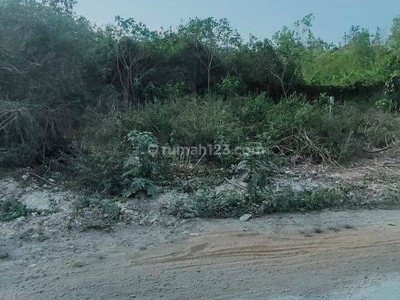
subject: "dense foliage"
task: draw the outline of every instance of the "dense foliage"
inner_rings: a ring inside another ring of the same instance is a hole
[[[191,19],[176,28],[154,31],[131,18],[116,17],[115,23],[99,28],[92,25],[84,18],[73,14],[74,0],[0,0],[0,162],[2,166],[49,165],[66,167],[87,186],[99,192],[129,197],[143,191],[150,195],[157,193],[156,183],[173,182],[180,174],[187,179],[186,189],[192,184],[192,174],[212,178],[221,167],[228,169],[246,160],[250,171],[266,165],[255,163],[244,153],[217,155],[196,155],[178,153],[150,156],[145,149],[152,145],[167,146],[227,145],[232,148],[258,145],[266,151],[258,160],[271,162],[274,155],[322,163],[341,163],[357,155],[364,147],[384,147],[397,141],[400,122],[397,112],[400,107],[400,18],[395,19],[390,36],[384,38],[379,30],[373,34],[363,28],[353,26],[339,45],[328,44],[314,35],[312,29],[313,16],[309,15],[276,33],[269,39],[261,40],[253,36],[245,42],[226,19]],[[248,195],[257,198],[259,183],[265,181],[265,175],[253,173],[248,177],[255,187]],[[349,94],[361,96],[360,90],[369,92],[370,99],[343,99]],[[332,106],[327,99],[334,93],[341,101]]]

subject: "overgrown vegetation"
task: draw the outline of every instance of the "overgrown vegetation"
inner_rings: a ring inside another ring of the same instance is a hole
[[[387,209],[400,207],[400,198],[399,193],[394,191],[388,192],[383,197],[373,198],[369,197],[365,190],[360,187],[344,186],[336,188],[305,189],[300,191],[289,188],[279,191],[273,190],[269,188],[263,190],[256,199],[252,198],[249,194],[235,191],[225,191],[220,193],[216,193],[211,191],[203,191],[198,193],[191,199],[187,201],[181,199],[175,203],[170,212],[173,215],[183,218],[201,217],[204,218],[234,218],[239,217],[245,214],[251,214],[255,216],[260,216],[266,214],[296,212],[301,212],[320,211],[326,209],[372,209],[376,208]]]
[[[80,224],[80,229],[84,230],[99,229],[97,230],[107,229],[119,220],[120,213],[120,209],[116,203],[116,202],[108,200],[102,200],[95,198],[84,198],[78,199],[75,203],[75,218]]]
[[[110,196],[135,197],[139,195],[154,196],[166,186],[195,194],[193,202],[187,208],[189,214],[206,217],[222,217],[237,216],[245,212],[268,213],[342,207],[352,203],[342,191],[332,190],[296,192],[292,191],[272,192],[269,188],[270,178],[285,162],[308,162],[330,165],[345,164],[361,156],[365,149],[385,148],[397,143],[400,135],[400,80],[400,18],[395,19],[391,33],[386,39],[379,30],[373,34],[360,27],[352,27],[340,45],[329,44],[314,35],[312,28],[313,16],[309,15],[276,33],[271,39],[260,40],[255,37],[245,42],[226,19],[191,19],[177,27],[154,32],[131,18],[116,17],[115,23],[102,28],[94,27],[84,18],[73,14],[74,0],[52,0],[40,2],[32,0],[0,0],[0,167],[43,166],[64,171],[92,193]],[[245,193],[200,191],[220,184],[231,175],[240,175],[247,184]],[[23,212],[23,208],[4,206],[2,213],[5,220],[11,211]],[[105,203],[97,203],[100,212],[108,209]],[[110,215],[116,218],[116,211],[113,207]]]

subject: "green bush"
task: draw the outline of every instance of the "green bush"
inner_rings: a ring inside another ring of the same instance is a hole
[[[4,0],[0,2],[0,63],[3,67],[0,70],[1,93],[0,100],[0,163],[5,166],[25,166],[34,162],[47,163],[47,158],[57,156],[60,151],[69,151],[73,130],[77,124],[84,108],[93,103],[96,96],[100,94],[104,85],[95,82],[104,75],[104,68],[100,65],[88,67],[89,59],[96,56],[92,51],[96,43],[95,34],[90,25],[84,18],[77,18],[36,1]]]
[[[101,116],[93,114],[88,114],[85,129],[80,132],[81,136],[72,155],[65,154],[65,159],[68,163],[68,168],[71,178],[91,192],[115,196],[120,196],[124,188],[122,175],[124,171],[123,163],[129,154],[129,145],[124,141],[125,134],[122,129],[120,118],[120,114],[111,113],[107,116]]]
[[[278,213],[295,212],[318,211],[330,208],[348,208],[349,204],[345,199],[349,200],[348,196],[339,189],[328,189],[296,191],[289,188],[279,192],[266,191],[264,194],[264,199],[262,202],[262,213]]]
[[[108,229],[115,223],[119,220],[120,213],[120,209],[116,202],[112,200],[105,199],[89,198],[80,198],[74,203],[75,211],[75,218],[80,219],[78,223],[79,223],[82,230],[87,230],[96,229],[101,230]]]
[[[281,101],[275,105],[270,105],[267,111],[264,129],[262,136],[271,146],[274,152],[284,154],[288,156],[299,157],[317,162],[332,163],[346,161],[360,151],[364,143],[362,127],[364,122],[363,116],[366,114],[354,105],[345,104],[335,106],[332,111],[327,104],[313,104],[305,101],[300,98],[295,97]]]
[[[378,111],[371,109],[362,115],[362,126],[360,126],[360,130],[364,137],[363,141],[364,146],[368,148],[381,148],[386,147],[390,145],[398,143],[400,138],[400,116],[397,114],[382,111]]]
[[[209,191],[200,191],[188,201],[180,200],[174,206],[171,212],[172,215],[183,218],[191,217],[214,218],[224,218],[239,217],[243,214],[249,212],[250,208],[249,202],[243,194],[233,191],[223,191],[217,194]]]
[[[320,211],[326,209],[359,209],[390,208],[399,207],[399,194],[397,190],[385,191],[382,197],[376,198],[370,196],[365,188],[356,186],[343,186],[335,188],[295,190],[290,187],[280,191],[274,190],[269,187],[263,190],[259,197],[255,199],[246,194],[231,190],[228,190],[217,193],[206,190],[198,192],[195,196],[188,199],[179,199],[171,208],[170,213],[177,217],[184,218],[200,217],[209,218],[236,218],[248,213],[258,217],[266,214]]]
[[[155,158],[149,151],[151,146],[157,146],[157,141],[151,133],[147,132],[141,132],[134,130],[128,134],[127,138],[131,146],[131,153],[124,163],[125,172],[122,176],[124,179],[124,190],[123,195],[128,198],[140,192],[146,192],[148,196],[154,197],[157,193],[157,189],[153,181],[157,167],[157,163],[155,162]]]
[[[8,200],[1,202],[0,203],[0,221],[10,221],[14,219],[16,219],[20,217],[27,216],[31,211],[28,210],[24,204],[15,199],[10,199],[12,200]]]
[[[197,146],[200,144],[205,146],[209,144],[224,143],[232,143],[237,144],[243,137],[242,127],[239,119],[232,112],[230,104],[214,97],[211,96],[204,98],[187,97],[182,99],[151,103],[147,105],[142,109],[126,116],[127,126],[133,129],[152,132],[161,145]]]

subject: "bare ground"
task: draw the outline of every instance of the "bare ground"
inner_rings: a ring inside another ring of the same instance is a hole
[[[1,240],[0,246],[8,251],[10,258],[0,261],[0,299],[165,299],[280,299],[353,299],[364,299],[373,286],[383,281],[397,279],[400,274],[400,211],[365,211],[361,212],[335,212],[267,217],[244,223],[235,220],[213,221],[199,220],[181,225],[185,230],[172,230],[159,227],[119,226],[112,233],[98,232],[70,232],[57,234],[42,242],[22,242],[14,238]]]
[[[289,214],[268,216],[243,223],[238,220],[179,220],[156,215],[150,204],[145,214],[139,212],[142,208],[126,204],[122,209],[131,217],[122,220],[109,231],[80,231],[80,221],[71,217],[71,205],[79,196],[67,191],[51,190],[44,191],[37,187],[18,189],[16,195],[31,205],[44,204],[51,209],[51,213],[33,215],[8,222],[0,222],[0,299],[215,299],[366,299],[400,299],[400,211],[390,210],[353,211],[337,212],[329,211],[305,214]],[[355,167],[351,169],[326,172],[329,178],[322,184],[329,184],[339,178],[346,180],[361,181],[377,175],[376,171],[362,167]],[[315,177],[321,176],[319,172],[289,170],[297,175],[291,185],[312,184]],[[14,192],[15,182],[2,180],[0,198]],[[383,184],[388,185],[387,179],[381,183],[375,178],[371,184],[371,188],[378,191]],[[310,178],[304,178],[304,173],[311,174]]]

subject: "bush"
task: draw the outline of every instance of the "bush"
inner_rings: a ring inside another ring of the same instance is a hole
[[[218,86],[220,91],[221,92],[227,97],[231,97],[235,95],[241,94],[246,91],[246,86],[241,78],[229,76],[224,77],[221,82]]]
[[[157,143],[153,135],[147,132],[142,132],[135,130],[128,133],[122,124],[120,115],[112,113],[107,118],[95,118],[82,134],[80,148],[75,157],[66,157],[71,163],[69,168],[72,176],[90,191],[106,195],[131,197],[141,191],[145,192],[150,196],[155,196],[158,190],[155,185],[154,181],[156,177],[155,173],[158,168],[158,163],[155,157],[151,156],[148,150],[149,146]]]
[[[14,219],[16,219],[20,217],[27,216],[31,211],[28,210],[24,204],[15,199],[10,199],[12,200],[8,200],[1,202],[0,203],[0,221],[10,221]]]
[[[264,194],[264,199],[262,202],[262,213],[275,213],[298,212],[318,211],[330,208],[347,208],[350,204],[348,203],[349,197],[339,189],[328,189],[296,191],[289,188],[280,192],[266,191]]]
[[[85,108],[91,105],[106,85],[98,78],[104,78],[104,68],[96,53],[92,52],[97,42],[96,35],[88,21],[83,18],[75,18],[71,15],[35,1],[13,0],[2,0],[0,4],[0,66],[1,95],[0,100],[0,163],[8,167],[25,166],[36,162],[47,163],[49,158],[58,155],[60,151],[68,152],[74,132]],[[98,64],[91,64],[93,58]]]
[[[128,134],[127,138],[131,146],[131,153],[124,163],[125,172],[122,176],[124,179],[124,190],[123,195],[128,198],[140,192],[144,192],[149,196],[154,197],[157,193],[157,189],[153,181],[157,167],[154,156],[149,151],[151,146],[157,146],[157,141],[151,133],[147,132],[141,132],[134,130]]]
[[[162,145],[197,146],[200,144],[205,146],[211,144],[224,143],[236,144],[244,137],[240,121],[232,112],[231,106],[226,102],[210,96],[202,99],[191,97],[163,102],[157,102],[146,105],[143,109],[126,116],[126,120],[128,128],[151,132]]]
[[[363,125],[359,127],[364,137],[364,146],[368,148],[379,148],[386,147],[390,145],[398,143],[400,136],[400,115],[387,112],[378,111],[372,109],[363,114],[362,117]]]
[[[59,155],[60,151],[69,151],[70,140],[71,136],[69,136],[71,121],[74,117],[72,111],[67,108],[62,110],[56,109],[51,109],[41,104],[33,104],[26,101],[5,101],[0,98],[0,162],[4,167],[25,166],[36,161],[44,163],[47,158]]]
[[[369,195],[365,188],[356,186],[342,186],[336,188],[296,190],[289,188],[278,191],[274,190],[269,187],[263,190],[259,197],[255,199],[246,194],[230,190],[223,191],[219,193],[211,192],[207,190],[198,192],[195,196],[188,199],[179,199],[173,206],[170,213],[177,217],[184,218],[200,217],[207,218],[236,218],[248,213],[258,217],[266,214],[320,211],[326,209],[361,209],[390,208],[399,207],[400,201],[398,190],[393,190],[385,191],[382,197],[378,198],[374,198]]]
[[[68,169],[72,178],[81,185],[86,188],[91,192],[114,196],[120,196],[123,190],[123,180],[122,175],[124,171],[123,165],[125,160],[129,154],[129,145],[124,141],[125,134],[122,129],[119,114],[111,113],[107,116],[100,116],[93,114],[88,114],[88,118],[85,129],[80,132],[81,136],[72,155],[65,155],[65,159],[68,163]]]
[[[243,194],[233,191],[223,191],[217,194],[210,191],[200,191],[188,201],[180,199],[174,206],[171,212],[172,215],[183,218],[191,217],[214,218],[232,218],[239,217],[243,214],[249,212],[250,208],[249,202]]]
[[[86,230],[95,229],[101,230],[110,228],[113,224],[119,220],[120,213],[120,209],[117,204],[113,200],[103,199],[104,200],[93,198],[81,198],[74,203],[76,216],[74,217],[81,220],[76,223],[79,223],[82,230]]]
[[[382,139],[394,142],[399,122],[397,116],[363,107],[352,103],[338,104],[331,110],[328,104],[310,103],[296,97],[284,100],[274,105],[266,105],[262,107],[265,112],[265,120],[258,138],[265,141],[275,153],[280,153],[290,157],[299,157],[319,163],[328,163],[345,162],[361,152],[364,147],[382,145]]]

